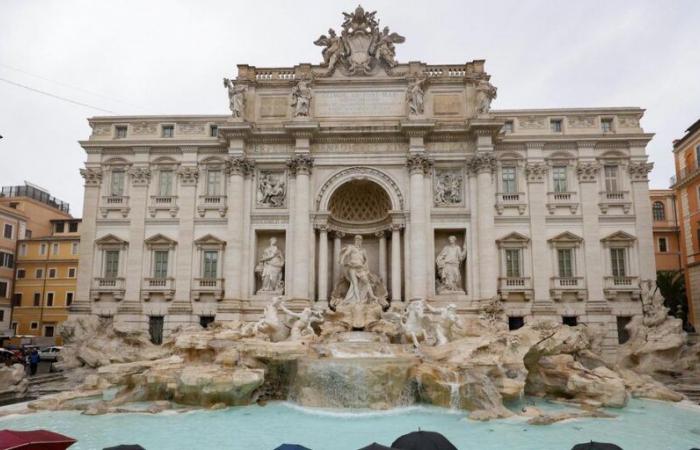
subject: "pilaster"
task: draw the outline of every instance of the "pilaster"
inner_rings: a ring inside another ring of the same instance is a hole
[[[86,168],[79,171],[84,179],[84,196],[83,211],[81,227],[80,252],[77,285],[76,299],[69,309],[71,315],[87,315],[91,313],[90,292],[93,278],[97,274],[94,272],[96,264],[94,243],[96,238],[96,227],[97,213],[99,209],[100,190],[103,177],[102,169],[98,165],[86,164]]]
[[[653,163],[646,162],[646,156],[643,160],[631,161],[627,169],[630,176],[634,206],[635,218],[635,231],[638,243],[639,263],[639,274],[641,280],[656,280],[656,275],[652,215],[648,184],[648,173],[653,169]],[[644,150],[640,153],[644,154]]]
[[[410,255],[411,261],[410,270],[411,274],[410,293],[408,297],[412,300],[424,300],[427,296],[427,267],[426,262],[428,258],[427,249],[426,218],[425,183],[425,177],[432,167],[432,161],[425,155],[423,151],[411,154],[406,161],[410,176],[410,220],[409,224],[410,242]]]

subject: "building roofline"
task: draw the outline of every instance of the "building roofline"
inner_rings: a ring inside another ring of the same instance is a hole
[[[573,107],[551,108],[516,109],[491,109],[490,112],[497,115],[529,113],[534,114],[545,114],[569,112],[574,113],[582,113],[619,112],[642,113],[646,111],[644,108],[631,106],[622,106],[618,107]]]
[[[680,148],[681,145],[695,135],[700,129],[700,119],[696,120],[691,126],[686,129],[686,133],[682,138],[678,139],[673,142],[674,151]]]

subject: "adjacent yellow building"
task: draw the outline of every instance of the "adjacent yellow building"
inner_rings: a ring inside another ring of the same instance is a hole
[[[75,297],[78,268],[80,233],[79,235],[80,219],[51,220],[52,227],[50,236],[19,240],[16,261],[16,273],[14,291],[12,324],[17,336],[33,336],[58,337],[57,326],[67,318],[68,309]]]

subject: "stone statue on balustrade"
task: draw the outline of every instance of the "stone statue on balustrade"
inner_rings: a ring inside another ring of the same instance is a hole
[[[292,101],[291,105],[294,109],[293,117],[308,117],[310,114],[310,105],[312,96],[312,92],[308,80],[302,78],[292,90]]]
[[[354,243],[346,246],[341,250],[338,261],[342,269],[342,278],[335,287],[331,296],[330,306],[346,316],[344,320],[353,328],[363,328],[371,322],[379,320],[383,308],[388,307],[386,287],[378,276],[370,272],[366,250],[362,246],[363,240],[362,236],[358,235],[354,239]]]
[[[225,87],[228,89],[229,100],[233,118],[244,118],[245,112],[246,100],[247,86],[235,84],[231,79],[224,78],[223,82]]]
[[[261,172],[258,184],[258,205],[261,206],[275,208],[279,208],[284,206],[286,191],[286,185],[283,173],[274,174]]]
[[[477,115],[481,115],[486,114],[489,112],[492,100],[494,100],[497,96],[497,88],[489,82],[485,80],[481,80],[477,86],[476,91],[476,111]]]
[[[260,293],[283,294],[284,290],[283,270],[285,262],[284,256],[277,246],[277,239],[273,236],[269,242],[269,246],[264,249],[261,257],[255,270],[259,275],[261,280],[261,288],[257,291]]]
[[[409,84],[406,96],[409,112],[409,116],[422,115],[424,112],[424,86],[427,80],[425,77],[419,77]]]
[[[454,236],[449,236],[448,243],[439,254],[436,259],[437,272],[438,276],[437,285],[437,291],[439,294],[452,293],[464,293],[462,286],[462,276],[461,265],[466,257],[466,245],[461,249],[457,244],[457,238]]]

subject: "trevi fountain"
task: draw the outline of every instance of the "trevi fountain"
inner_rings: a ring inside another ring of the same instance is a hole
[[[514,224],[531,207],[501,194],[494,210],[489,179],[496,173],[496,161],[487,154],[494,117],[488,111],[497,91],[470,66],[458,75],[473,87],[477,152],[471,164],[473,178],[466,179],[446,151],[434,163],[421,151],[409,155],[410,185],[430,194],[436,221],[447,225],[428,230],[425,220],[430,209],[414,198],[408,216],[394,206],[377,229],[360,222],[341,222],[342,214],[317,215],[316,229],[325,240],[329,229],[348,234],[334,249],[328,264],[328,241],[315,242],[297,230],[293,239],[280,227],[258,228],[249,280],[238,292],[250,292],[250,309],[236,306],[215,276],[199,284],[191,307],[180,298],[183,273],[178,266],[172,292],[153,284],[141,301],[130,299],[133,271],[127,267],[125,293],[81,264],[81,281],[88,289],[61,330],[65,345],[57,365],[66,377],[56,393],[0,409],[0,427],[17,429],[47,428],[79,438],[76,449],[100,448],[122,442],[136,442],[149,449],[233,448],[270,450],[283,442],[298,442],[316,450],[353,450],[374,441],[388,444],[398,435],[421,428],[442,432],[460,448],[569,449],[574,443],[592,440],[616,442],[627,450],[687,449],[700,442],[700,409],[662,383],[670,374],[698,372],[700,348],[689,345],[680,320],[670,316],[648,276],[631,288],[601,287],[602,274],[587,268],[587,289],[559,283],[541,297],[539,271],[550,265],[537,246],[549,245],[532,231],[533,248],[517,232],[495,246],[501,213]],[[307,117],[321,114],[312,90],[329,79],[367,80],[377,76],[407,80],[401,98],[409,117],[421,119],[405,125],[411,146],[422,147],[427,124],[427,89],[447,89],[437,77],[405,75],[419,66],[396,63],[394,51],[404,37],[380,28],[374,14],[359,8],[346,16],[340,37],[332,30],[315,42],[324,48],[322,65],[305,68],[310,78],[284,80],[279,86],[292,86],[286,106],[295,119],[290,126],[307,127]],[[287,207],[292,184],[298,201],[302,176],[307,185],[312,156],[300,152],[291,163],[296,172],[295,182],[275,170],[258,172],[254,203],[267,208],[265,214]],[[612,294],[630,315],[627,342],[611,345],[606,305]],[[198,211],[200,224],[212,222],[199,246],[210,252],[224,247],[212,231],[226,214],[240,214],[232,206],[228,212],[214,202]],[[401,205],[400,186],[373,170],[357,171],[358,177],[343,178],[355,189],[396,188],[387,200]],[[245,126],[248,84],[225,79],[232,112],[228,125]],[[20,367],[0,368],[0,388],[4,395],[25,396],[28,383]],[[86,245],[89,260],[104,247],[122,253],[127,246],[114,225],[110,230]],[[161,343],[142,323],[136,310],[182,318],[168,323]],[[511,259],[531,253],[542,258],[529,279]],[[509,249],[507,276],[513,283],[497,284],[498,260],[488,255]],[[604,319],[564,325],[560,316],[567,311]],[[86,201],[102,178],[94,167],[86,169]],[[465,215],[468,228],[456,226],[471,197],[478,198],[479,213]],[[579,249],[582,241],[571,232],[550,245]],[[566,218],[578,210],[570,203],[552,206],[552,217]],[[528,187],[542,181],[545,169],[528,165]],[[588,166],[577,169],[583,192],[596,171]],[[453,110],[449,98],[430,103],[430,114]],[[311,270],[334,272],[316,280],[316,295],[308,295]],[[145,243],[174,252],[172,242],[160,236]],[[638,240],[619,233],[613,239],[634,247],[645,232],[640,226]],[[133,209],[103,210],[103,218],[136,214]],[[216,320],[201,324],[184,318],[215,313]],[[384,230],[393,232],[391,259],[386,256]],[[184,212],[166,205],[161,223]],[[320,246],[317,262],[306,261],[308,247]],[[214,273],[220,261],[211,252],[205,269]],[[487,208],[473,189],[490,188]],[[294,220],[310,229],[308,207]],[[519,313],[527,317],[521,327],[508,326]],[[423,177],[431,172],[435,177],[424,191]],[[632,173],[636,181],[647,179],[644,170]],[[582,235],[599,231],[584,223]],[[430,263],[418,260],[435,248]],[[646,255],[640,247],[631,254],[641,260]],[[487,236],[493,248],[482,246],[482,236]],[[450,138],[434,141],[447,149]],[[134,180],[130,201],[135,201],[137,184]],[[645,264],[634,265],[644,278]],[[403,234],[406,249],[396,245]],[[180,178],[196,182],[189,172]],[[554,305],[549,294],[561,296]],[[176,244],[180,253],[186,239]],[[430,234],[430,246],[421,240]]]

